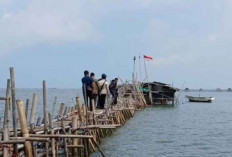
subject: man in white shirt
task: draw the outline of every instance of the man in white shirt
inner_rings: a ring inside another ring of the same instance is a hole
[[[98,108],[100,109],[104,109],[105,104],[106,96],[109,95],[109,87],[108,83],[106,79],[107,76],[104,74],[102,74],[102,78],[98,81],[99,85],[99,97]]]

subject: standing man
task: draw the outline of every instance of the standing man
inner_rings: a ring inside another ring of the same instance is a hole
[[[118,88],[117,81],[118,83],[118,78],[114,78],[116,79],[112,80],[110,86],[109,85],[110,92],[112,96],[113,100],[112,99],[112,104],[116,105],[117,103],[118,92]]]
[[[84,71],[84,77],[82,79],[82,83],[83,87],[82,85],[84,99],[85,99],[87,104],[86,104],[88,107],[88,103],[89,101],[89,105],[88,109],[89,107],[91,112],[93,110],[92,107],[91,103],[92,95],[93,91],[95,90],[94,81],[89,75],[89,73],[86,69],[86,71]],[[85,92],[86,90],[86,94],[85,96]]]
[[[104,74],[102,74],[102,78],[98,81],[99,83],[99,101],[98,108],[103,109],[104,109],[106,96],[109,94],[109,88],[108,83],[106,79],[106,75]]]
[[[95,77],[95,75],[96,74],[92,73],[90,75],[94,82],[95,90],[93,90],[92,95],[93,100],[94,98],[94,102],[95,106],[97,105],[97,101],[99,89],[99,85],[98,81]]]

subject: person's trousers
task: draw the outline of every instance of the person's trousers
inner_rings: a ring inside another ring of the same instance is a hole
[[[83,91],[84,98],[85,100],[86,98],[86,102],[89,109],[90,107],[90,111],[94,110],[92,108],[91,102],[92,96],[92,91],[90,91],[86,90],[86,96],[88,97],[85,98],[85,95]]]
[[[112,99],[112,104],[117,104],[117,100],[118,94],[116,91],[117,90],[110,90],[110,92],[112,96],[113,100]]]
[[[94,104],[96,107],[97,104],[98,94],[92,94],[92,99],[94,99]]]
[[[99,101],[98,99],[99,103],[99,107],[100,109],[104,109],[105,104],[106,94],[101,94],[99,97]]]

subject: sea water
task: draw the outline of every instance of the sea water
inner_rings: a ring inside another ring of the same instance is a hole
[[[109,137],[102,139],[102,144],[99,146],[107,157],[188,157],[232,157],[232,93],[228,92],[183,92],[176,95],[179,99],[179,105],[171,106],[152,106],[140,111],[136,111],[135,116],[128,120],[124,126],[120,128]],[[77,95],[82,97],[80,90],[74,89],[47,89],[47,106],[48,113],[52,111],[53,98],[57,95],[57,99],[56,114],[62,101],[69,106],[73,106]],[[30,113],[31,101],[34,92],[38,94],[38,103],[37,101],[35,120],[40,116],[43,117],[42,89],[16,89],[16,99],[22,99],[26,102],[27,97],[30,99],[29,112]],[[200,96],[215,96],[215,101],[212,103],[190,103],[184,97],[185,95]],[[4,105],[3,100],[0,103],[0,116],[3,122]],[[101,156],[99,152],[91,154],[91,157],[95,157]],[[1,89],[0,92],[0,97],[5,95],[5,90]]]
[[[226,92],[185,92],[180,94],[179,98],[180,104],[173,106],[153,106],[141,111],[137,111],[134,117],[127,121],[125,125],[116,131],[113,136],[103,139],[102,142],[101,148],[105,155],[111,157],[191,157],[232,157],[232,93]],[[212,103],[190,103],[183,97],[186,95],[199,96],[199,94],[202,96],[215,96],[216,100]],[[99,152],[92,154],[92,157],[100,157]]]

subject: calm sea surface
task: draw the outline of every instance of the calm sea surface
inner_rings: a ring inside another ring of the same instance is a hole
[[[128,121],[124,126],[116,131],[113,136],[104,139],[101,148],[106,155],[110,157],[121,157],[119,156],[128,157],[232,157],[232,93],[220,92],[221,93],[212,92],[188,93],[182,93],[180,97],[181,101],[180,105],[174,107],[160,106],[147,108],[142,111],[137,111],[135,116]],[[216,98],[215,102],[211,103],[195,103],[185,102],[184,95],[188,95],[199,96],[200,93],[203,96],[215,96]],[[100,156],[100,153],[95,153],[91,157]]]
[[[232,157],[232,93],[224,92],[189,92],[180,94],[180,105],[176,105],[175,107],[167,106],[161,106],[149,107],[141,111],[137,111],[134,117],[127,121],[125,125],[114,132],[113,136],[103,139],[102,142],[101,148],[107,157],[170,157]],[[73,106],[73,100],[77,95],[81,96],[80,90],[72,89],[47,89],[48,109],[49,113],[51,110],[54,97],[58,96],[57,111],[60,103],[63,102],[69,106]],[[42,89],[18,89],[16,97],[25,100],[28,98],[32,99],[33,93],[37,93],[39,94],[36,112],[36,120],[38,116],[42,116]],[[184,95],[190,95],[197,96],[200,94],[203,96],[215,96],[216,100],[212,103],[191,103],[184,99]],[[3,120],[4,105],[1,101],[0,115]],[[5,96],[5,91],[0,89],[0,96]],[[91,155],[91,157],[100,156],[98,152]]]

